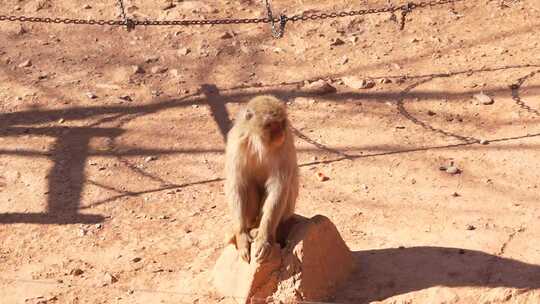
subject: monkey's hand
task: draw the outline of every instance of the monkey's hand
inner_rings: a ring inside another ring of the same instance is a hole
[[[272,247],[270,241],[266,238],[261,237],[257,237],[254,242],[253,245],[254,256],[256,263],[260,263],[264,262],[269,255],[271,251]]]
[[[249,234],[245,232],[241,232],[243,233],[237,233],[235,236],[236,246],[239,257],[240,256],[242,260],[247,261],[245,262],[250,263],[250,244],[251,240]]]

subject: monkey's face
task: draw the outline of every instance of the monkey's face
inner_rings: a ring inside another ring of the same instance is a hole
[[[252,134],[258,136],[262,141],[266,147],[276,148],[282,145],[285,141],[287,124],[287,115],[283,104],[279,101],[267,100],[263,100],[258,102],[249,103],[244,115],[244,119],[250,126]]]

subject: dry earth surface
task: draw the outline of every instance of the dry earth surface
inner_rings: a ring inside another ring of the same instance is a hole
[[[307,216],[323,213],[335,223],[354,255],[358,268],[330,303],[540,303],[540,72],[540,0],[469,0],[456,4],[416,10],[408,15],[404,31],[386,14],[288,24],[284,39],[272,40],[268,25],[239,25],[180,27],[139,27],[128,33],[123,27],[63,25],[0,22],[0,303],[233,303],[233,299],[217,296],[209,283],[211,269],[223,247],[223,232],[230,223],[222,189],[224,134],[238,108],[252,96],[267,92],[287,100],[296,135],[302,184],[297,213]],[[259,1],[160,1],[125,0],[128,13],[137,18],[173,19],[265,16]],[[0,15],[57,16],[106,19],[119,18],[115,1],[1,0]],[[387,1],[356,1],[274,0],[275,9],[290,15],[385,6]],[[336,92],[323,94],[311,82],[321,79],[336,88]],[[487,94],[494,102],[486,104],[474,94]],[[330,178],[323,182],[316,177],[319,171]]]

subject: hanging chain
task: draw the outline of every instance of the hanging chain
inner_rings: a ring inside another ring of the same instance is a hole
[[[418,2],[410,2],[404,5],[398,6],[389,5],[385,7],[327,13],[319,13],[295,15],[290,17],[281,14],[278,18],[274,17],[269,2],[265,0],[267,17],[263,18],[215,19],[185,20],[141,20],[131,19],[126,15],[124,4],[122,0],[117,0],[122,20],[105,20],[64,18],[36,17],[18,16],[0,15],[0,21],[26,22],[64,24],[91,25],[126,26],[128,31],[132,30],[137,26],[179,26],[212,25],[249,24],[270,23],[272,26],[272,35],[277,38],[282,37],[284,33],[285,26],[288,21],[296,22],[332,19],[373,14],[389,13],[394,14],[400,10],[402,18],[400,28],[403,29],[405,25],[405,16],[415,9],[438,6],[448,4],[452,4],[466,0],[434,0]]]

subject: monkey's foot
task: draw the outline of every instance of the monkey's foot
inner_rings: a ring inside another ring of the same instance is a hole
[[[269,241],[266,240],[256,239],[253,245],[254,257],[256,262],[260,264],[260,263],[264,262],[270,253],[272,247]]]

